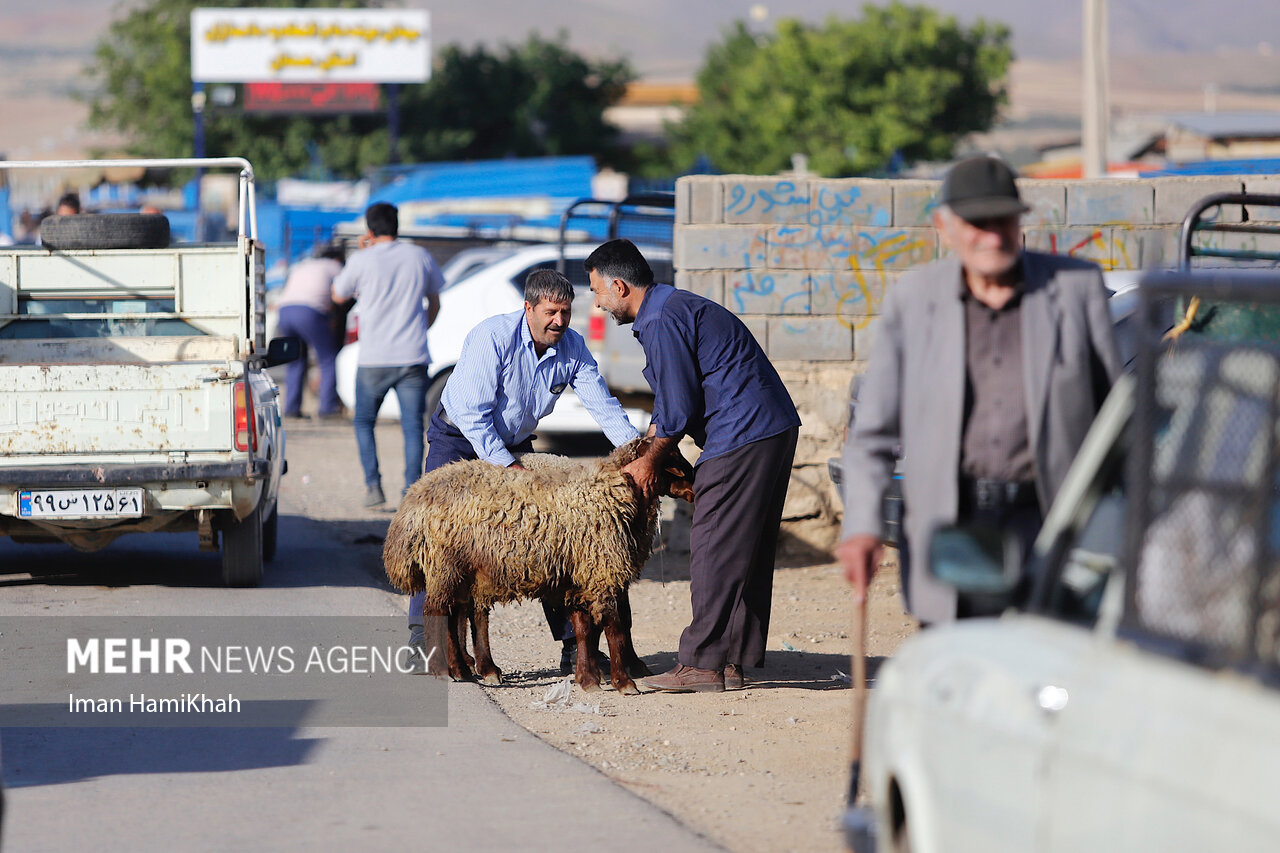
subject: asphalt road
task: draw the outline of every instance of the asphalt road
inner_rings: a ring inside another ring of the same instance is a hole
[[[719,849],[583,763],[554,749],[514,724],[475,685],[450,685],[448,727],[114,728],[25,728],[0,731],[0,766],[7,795],[3,851],[295,850],[425,850],[687,851]],[[0,626],[6,616],[212,615],[333,614],[404,625],[404,603],[381,580],[380,539],[391,514],[359,510],[363,490],[349,424],[306,425],[290,430],[289,472],[282,492],[280,552],[260,589],[226,590],[217,586],[218,555],[198,552],[194,533],[126,537],[97,554],[0,541]],[[397,425],[379,430],[384,471],[399,472]],[[389,495],[399,490],[399,477],[389,473],[384,484]],[[0,642],[19,642],[0,627]]]

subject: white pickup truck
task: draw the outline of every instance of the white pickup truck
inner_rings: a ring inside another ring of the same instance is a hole
[[[168,221],[159,214],[54,215],[41,224],[41,245],[0,248],[0,533],[20,542],[61,541],[86,552],[103,548],[123,533],[196,530],[202,550],[216,550],[221,533],[222,579],[229,586],[257,585],[276,548],[278,487],[286,466],[276,387],[264,368],[297,357],[296,338],[265,342],[263,246],[257,240],[252,166],[242,158],[159,160],[0,162],[0,170],[121,166],[240,169],[239,232],[234,243],[169,245]]]

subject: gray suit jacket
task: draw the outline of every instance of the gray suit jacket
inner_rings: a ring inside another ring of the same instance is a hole
[[[923,621],[945,621],[955,618],[956,592],[929,575],[927,558],[930,538],[936,529],[956,522],[966,372],[964,309],[959,294],[961,264],[953,255],[908,272],[886,294],[868,368],[860,388],[854,422],[844,449],[844,535],[880,534],[881,501],[895,466],[895,450],[900,444],[903,455],[904,538],[903,571],[912,612]],[[1121,366],[1099,268],[1094,264],[1060,256],[1023,252],[1024,284],[1021,313],[1025,401],[1040,504],[1046,511]]]

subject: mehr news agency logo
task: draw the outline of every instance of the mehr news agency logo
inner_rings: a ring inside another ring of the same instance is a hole
[[[212,675],[369,675],[395,672],[405,674],[414,672],[416,650],[409,646],[312,646],[304,656],[292,646],[201,646],[195,656],[191,642],[182,638],[117,638],[67,638],[66,672],[70,674],[141,675],[193,675],[197,673]],[[68,695],[69,713],[240,713],[242,701],[229,692],[225,697],[210,697],[204,693],[182,693],[168,698],[132,692],[128,698],[82,698],[72,693]],[[433,647],[426,657],[428,663],[437,650]]]

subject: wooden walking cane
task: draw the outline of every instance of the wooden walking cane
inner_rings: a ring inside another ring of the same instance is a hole
[[[867,596],[865,592],[860,602],[855,595],[852,610],[852,636],[854,645],[851,657],[852,721],[850,760],[850,778],[847,802],[852,807],[857,797],[860,780],[863,729],[866,705],[866,668]]]

